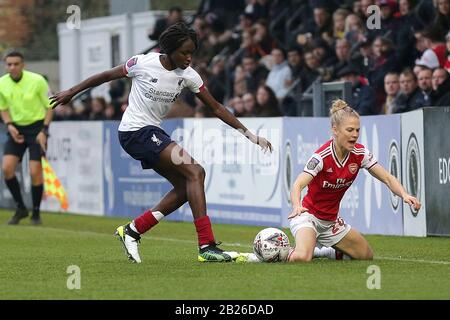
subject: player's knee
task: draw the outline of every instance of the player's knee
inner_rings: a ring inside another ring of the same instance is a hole
[[[312,261],[313,257],[313,255],[312,253],[304,252],[293,252],[290,258],[290,262],[308,262]]]
[[[189,174],[188,179],[193,180],[197,180],[204,181],[205,179],[206,173],[203,167],[199,165],[194,165],[190,170]]]
[[[2,172],[5,180],[8,180],[13,178],[15,174],[15,171],[13,167],[11,166],[6,165],[8,164],[3,164],[2,167]]]

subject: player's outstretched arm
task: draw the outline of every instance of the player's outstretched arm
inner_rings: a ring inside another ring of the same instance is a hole
[[[288,219],[290,219],[307,211],[307,209],[301,206],[301,191],[312,181],[313,177],[313,176],[307,173],[303,172],[301,173],[300,173],[293,185],[291,189],[291,195],[290,193],[293,210],[289,216],[288,215]]]
[[[395,194],[402,198],[404,202],[414,207],[415,210],[420,210],[421,204],[418,199],[408,194],[397,178],[392,175],[388,172],[379,164],[375,164],[374,166],[369,169],[369,173],[376,178],[387,185],[388,188]]]
[[[88,78],[80,83],[69,89],[58,93],[51,97],[50,98],[50,105],[54,108],[61,104],[65,104],[69,103],[74,96],[88,88],[94,87],[113,80],[121,78],[126,77],[123,64],[112,69],[94,75]]]
[[[270,142],[264,138],[255,135],[251,132],[231,113],[211,95],[206,88],[197,94],[197,96],[204,104],[212,109],[216,117],[217,117],[232,127],[239,131],[252,142],[260,146],[264,151],[268,151],[272,152],[273,148]]]

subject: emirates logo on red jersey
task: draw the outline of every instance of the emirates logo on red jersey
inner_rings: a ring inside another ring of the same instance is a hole
[[[358,169],[358,165],[356,163],[352,163],[350,164],[349,165],[349,169],[350,173],[354,174],[356,173]]]

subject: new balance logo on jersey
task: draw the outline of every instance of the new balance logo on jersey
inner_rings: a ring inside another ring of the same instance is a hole
[[[150,79],[149,79],[151,83],[157,83],[158,81],[158,79],[156,78],[150,77]]]
[[[162,143],[162,141],[155,136],[155,135],[154,133],[151,139],[152,142],[156,143],[157,146],[160,146]]]

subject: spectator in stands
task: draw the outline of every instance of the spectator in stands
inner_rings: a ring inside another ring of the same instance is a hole
[[[208,40],[212,46],[214,55],[220,53],[226,46],[232,42],[233,32],[229,29],[226,28],[226,23],[215,13],[209,13],[205,16],[205,20],[209,27],[209,31]]]
[[[264,83],[269,71],[263,66],[257,63],[255,56],[251,54],[246,54],[243,59],[242,63],[245,75],[247,90],[249,92],[255,93],[258,87],[262,83]]]
[[[252,56],[255,60],[255,64],[262,56],[266,55],[266,54],[259,45],[255,42],[254,37],[254,29],[250,29],[248,30],[244,30],[242,33],[241,43],[239,49],[234,52],[230,57],[228,63],[228,67],[233,67],[238,64],[243,63],[244,56]]]
[[[329,11],[325,6],[316,6],[313,10],[313,23],[308,23],[302,24],[298,29],[294,30],[296,44],[303,46],[306,45],[316,38],[329,39],[333,37],[333,28]]]
[[[418,64],[414,65],[413,71],[416,76],[417,78],[419,74],[422,70],[429,69],[431,69],[424,65],[416,65]]]
[[[240,117],[244,116],[245,112],[244,106],[244,102],[241,96],[234,96],[230,101],[230,107],[232,108],[234,116],[239,117]]]
[[[438,68],[433,71],[432,80],[432,84],[433,90],[431,94],[431,101],[433,106],[450,106],[450,77],[448,73],[444,68]]]
[[[255,117],[256,115],[256,99],[253,93],[245,93],[242,98],[244,105],[244,116],[247,117]]]
[[[241,96],[248,91],[247,84],[246,74],[243,67],[241,65],[237,65],[234,71],[234,73],[233,92],[232,90],[233,95]]]
[[[202,0],[199,5],[197,11],[197,16],[205,16],[211,13],[217,16],[218,19],[224,22],[224,28],[230,29],[238,23],[238,16],[235,12],[243,12],[245,7],[245,0],[235,0],[231,1],[217,0]]]
[[[108,103],[104,112],[105,120],[121,120],[121,115],[118,114],[115,108],[115,106],[110,103]]]
[[[297,46],[292,46],[292,47],[288,49],[287,56],[288,64],[291,70],[291,72],[293,80],[300,78],[301,74],[303,70],[303,51],[301,47]]]
[[[260,19],[254,23],[252,27],[254,31],[253,38],[255,44],[257,45],[260,57],[263,57],[271,53],[272,49],[276,48],[276,42],[271,36],[268,27],[268,23],[265,19]]]
[[[266,84],[275,92],[277,98],[280,101],[287,95],[289,86],[292,82],[292,75],[291,70],[285,58],[285,54],[283,50],[279,48],[272,49],[271,56],[274,63],[268,75],[266,80]]]
[[[422,70],[421,70],[418,75],[418,87],[420,88],[420,92],[424,101],[424,106],[430,106],[431,104],[431,100],[430,96],[432,91],[432,70],[427,68]]]
[[[370,40],[372,40],[379,36],[383,36],[391,40],[391,41],[395,41],[396,39],[398,28],[398,19],[393,16],[396,10],[397,4],[395,0],[377,0],[376,4],[377,4],[380,9],[381,23],[382,28],[368,29],[367,35]]]
[[[384,84],[384,78],[387,73],[393,71],[397,71],[397,61],[392,41],[387,38],[381,36],[377,36],[372,44],[372,55],[369,62],[370,70],[369,68],[368,79],[370,84],[375,91],[377,98],[377,105],[381,105],[385,99]]]
[[[436,0],[437,4],[435,16],[435,19],[433,23],[433,29],[435,29],[436,30],[438,35],[441,39],[444,38],[450,29],[450,0]]]
[[[333,40],[343,39],[345,36],[345,21],[347,17],[350,13],[348,10],[340,8],[334,12],[332,17],[333,21]],[[330,46],[334,42],[329,42]]]
[[[411,111],[425,106],[425,102],[419,88],[417,84],[417,79],[415,75],[412,70],[408,69],[402,71],[400,75],[400,95],[396,98],[394,102],[395,106],[393,113],[401,113]]]
[[[385,75],[384,82],[384,87],[386,94],[386,98],[384,104],[383,104],[381,113],[384,114],[392,114],[394,109],[395,109],[395,103],[394,105],[395,100],[398,96],[400,93],[400,88],[399,77],[398,73],[394,72],[389,72]]]
[[[445,56],[446,54],[446,60],[444,64],[444,68],[449,72],[450,72],[450,30],[445,37],[446,43],[446,51]]]
[[[53,121],[64,121],[77,120],[74,111],[73,103],[71,101],[70,103],[63,105],[61,105],[59,109],[54,110],[53,115]]]
[[[198,36],[198,48],[194,54],[193,58],[193,62],[196,64],[204,63],[208,64],[212,58],[215,54],[214,46],[209,42],[209,36],[211,32],[211,28],[210,27],[202,16],[196,16],[193,23],[193,27],[196,32]]]
[[[336,40],[335,49],[335,54],[337,58],[337,62],[332,66],[333,68],[333,79],[336,79],[339,72],[341,70],[351,63],[350,60],[350,53],[351,55],[350,47],[350,43],[345,38],[343,39],[338,39]]]
[[[436,29],[429,28],[424,30],[422,34],[423,40],[423,44],[426,48],[420,59],[416,60],[416,65],[423,65],[430,69],[434,69],[438,67],[442,67],[445,65],[446,57],[445,55],[446,47],[440,35]]]
[[[415,44],[416,40],[414,36],[414,30],[420,30],[424,27],[416,16],[416,15],[413,9],[413,0],[400,0],[399,3],[398,24],[398,28],[396,38],[394,41],[398,58],[399,68],[402,70],[413,65],[419,54],[415,49]],[[422,53],[425,49],[424,47],[421,51]]]
[[[367,85],[367,79],[363,79],[358,75],[358,71],[352,67],[348,66],[340,71],[338,75],[341,81],[350,82],[352,83],[352,97],[351,104],[357,112],[361,115],[374,115],[379,114],[379,108],[377,108],[375,91],[371,87]]]
[[[311,86],[314,81],[320,76],[319,72],[316,70],[319,68],[320,64],[318,59],[312,50],[307,50],[304,55],[305,63],[305,67],[302,74],[301,78],[303,91],[304,91]]]
[[[350,14],[346,17],[345,24],[345,39],[350,43],[352,48],[364,39],[365,29],[365,27],[361,17],[355,14]]]
[[[89,113],[88,120],[106,120],[105,113],[106,106],[106,102],[104,98],[102,97],[96,97],[92,99],[91,105],[91,109]]]
[[[175,24],[175,23],[183,21],[183,9],[177,6],[174,6],[169,9],[168,14],[166,17],[161,18],[157,19],[152,33],[148,35],[149,39],[153,41],[158,41],[159,37],[164,30],[171,25]]]
[[[257,90],[256,97],[257,104],[256,117],[277,117],[282,116],[278,106],[279,104],[275,94],[271,88],[266,85],[260,85]]]
[[[225,64],[226,60],[224,56],[218,55],[213,58],[211,64],[212,64],[211,69],[211,73],[208,79],[208,88],[211,93],[219,102],[223,103],[226,93],[226,79]]]

